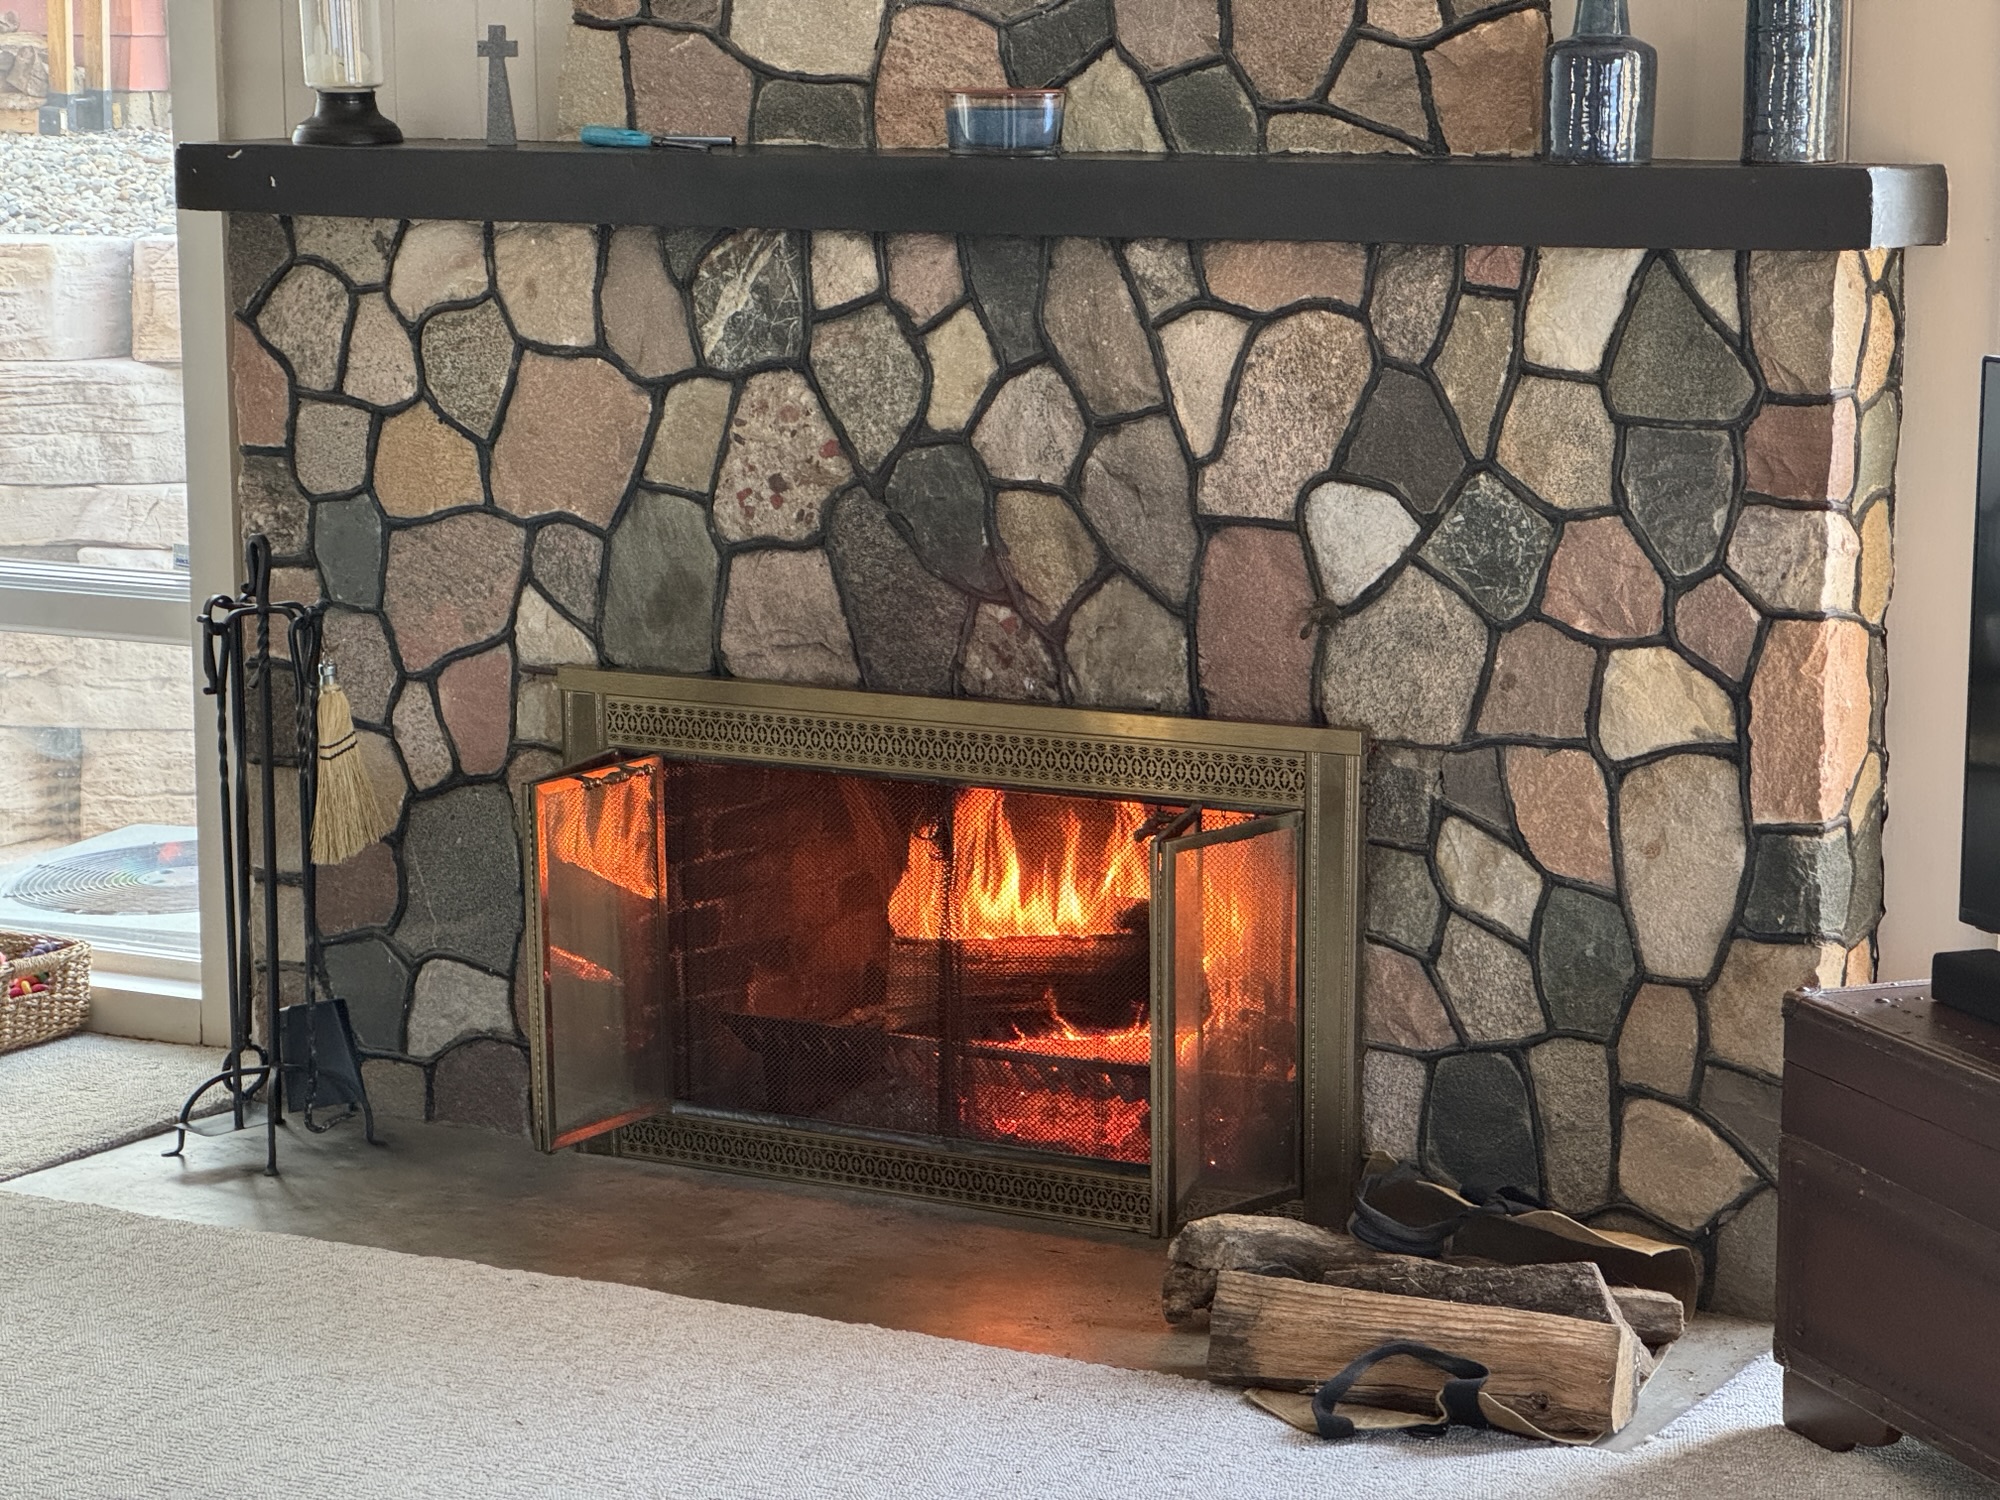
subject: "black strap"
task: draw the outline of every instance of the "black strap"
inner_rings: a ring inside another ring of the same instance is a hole
[[[1379,1362],[1399,1356],[1417,1359],[1450,1375],[1441,1392],[1439,1401],[1444,1421],[1399,1429],[1420,1437],[1442,1436],[1454,1425],[1484,1429],[1490,1426],[1479,1403],[1479,1395],[1491,1373],[1481,1364],[1409,1340],[1386,1343],[1357,1359],[1314,1392],[1312,1409],[1320,1438],[1340,1441],[1354,1436],[1358,1428],[1350,1418],[1338,1414],[1337,1405],[1362,1375]]]
[[[1364,1181],[1348,1225],[1350,1235],[1372,1248],[1389,1253],[1436,1259],[1444,1257],[1454,1236],[1468,1223],[1481,1217],[1512,1216],[1537,1210],[1543,1206],[1530,1194],[1515,1187],[1468,1186],[1460,1191],[1475,1206],[1427,1224],[1414,1225],[1393,1217],[1370,1201],[1373,1190],[1379,1186],[1424,1181],[1413,1164],[1404,1162],[1387,1172],[1368,1177]]]

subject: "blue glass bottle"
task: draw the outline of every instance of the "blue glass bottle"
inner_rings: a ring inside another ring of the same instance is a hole
[[[1643,163],[1652,157],[1657,69],[1657,50],[1630,34],[1628,0],[1580,0],[1573,35],[1553,46],[1549,55],[1547,156],[1553,161]]]

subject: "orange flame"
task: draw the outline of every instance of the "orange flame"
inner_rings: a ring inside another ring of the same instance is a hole
[[[557,863],[591,873],[647,901],[659,898],[655,779],[651,775],[613,768],[601,773],[589,773],[538,790],[545,886],[547,864]]]

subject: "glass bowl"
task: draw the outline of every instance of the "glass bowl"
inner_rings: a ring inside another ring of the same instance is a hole
[[[1056,152],[1061,138],[1066,94],[1063,89],[970,89],[950,92],[947,97],[947,133],[949,148],[954,154],[1048,155]]]

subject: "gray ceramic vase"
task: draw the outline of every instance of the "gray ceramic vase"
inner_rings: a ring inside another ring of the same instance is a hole
[[[1822,162],[1836,159],[1841,150],[1844,119],[1844,53],[1846,0],[1750,0],[1746,52],[1746,103],[1744,155],[1745,162]]]
[[[1657,51],[1630,33],[1628,0],[1580,0],[1573,35],[1555,45],[1549,54],[1547,156],[1555,162],[1644,163],[1652,157],[1657,69]]]

